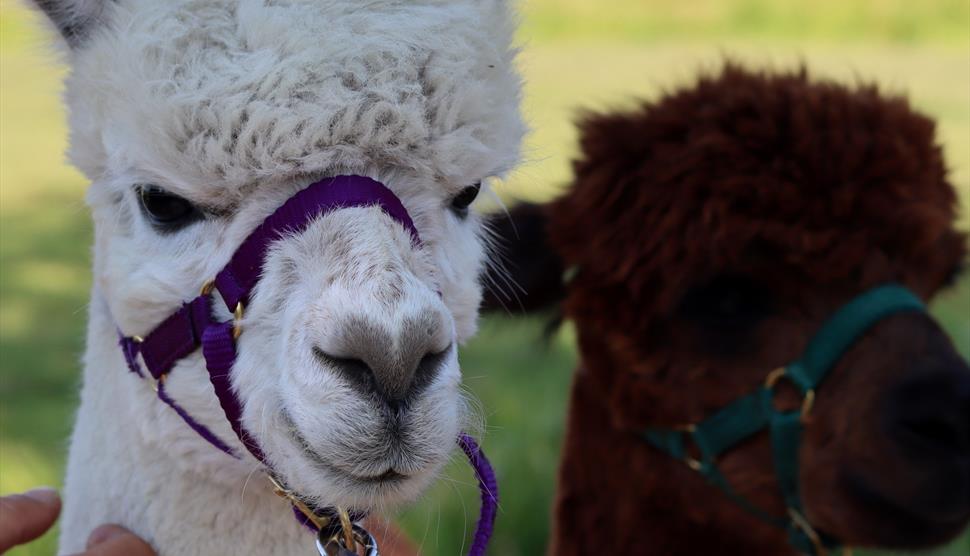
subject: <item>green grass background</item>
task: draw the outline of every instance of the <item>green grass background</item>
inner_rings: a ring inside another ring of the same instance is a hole
[[[575,136],[570,122],[577,108],[610,108],[689,82],[698,70],[714,68],[725,55],[762,66],[788,67],[803,61],[817,74],[849,81],[876,80],[887,90],[909,94],[916,106],[940,121],[939,133],[964,204],[970,199],[970,3],[966,0],[821,0],[778,2],[771,0],[525,0],[522,4],[521,67],[526,79],[525,111],[532,129],[523,167],[500,188],[505,198],[546,199],[566,182]],[[60,485],[79,378],[89,276],[91,226],[83,201],[85,184],[82,176],[62,162],[66,132],[59,96],[64,69],[34,16],[12,0],[0,0],[0,492],[7,493],[40,484]],[[499,472],[503,497],[492,555],[536,555],[544,552],[568,384],[576,357],[571,333],[567,328],[545,348],[540,341],[541,321],[486,318],[479,336],[461,352],[466,383],[479,399],[488,425],[484,445]],[[445,478],[400,519],[427,554],[459,554],[477,516],[477,497],[469,468],[460,462],[451,465]],[[933,308],[965,356],[970,355],[970,278],[965,278],[952,290],[938,299]],[[54,553],[52,533],[33,545],[10,552],[16,556]],[[937,554],[970,555],[970,534]],[[631,550],[649,554],[649,539],[643,539],[644,548]],[[970,223],[964,208],[961,225]]]

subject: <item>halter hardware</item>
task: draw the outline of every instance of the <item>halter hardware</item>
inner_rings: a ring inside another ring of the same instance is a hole
[[[814,388],[808,388],[802,395],[800,414],[801,423],[806,423],[813,407],[816,395]],[[787,367],[779,367],[768,374],[765,380],[764,387],[768,390],[773,392],[775,387],[781,380],[787,376]]]
[[[316,539],[316,546],[321,556],[342,556],[348,554],[358,555],[357,547],[363,548],[364,556],[379,556],[377,544],[373,536],[363,528],[354,524],[349,524],[349,533],[340,532],[332,534],[322,528]]]
[[[703,467],[703,462],[700,460],[691,456],[689,451],[685,445],[683,459],[682,460],[688,467],[695,471],[700,471]],[[696,431],[696,425],[692,423],[675,426],[672,430],[683,433],[685,439],[693,438],[691,437]]]
[[[925,306],[913,292],[899,285],[890,284],[873,288],[859,295],[842,306],[824,323],[812,338],[799,359],[770,372],[757,390],[735,400],[701,422],[664,429],[648,429],[641,432],[643,439],[704,476],[707,481],[721,489],[725,495],[755,517],[787,531],[790,543],[797,551],[814,556],[823,556],[840,547],[836,541],[816,531],[805,517],[798,484],[798,453],[803,429],[813,410],[817,388],[842,356],[865,332],[882,319],[897,313],[911,311],[925,311]],[[768,429],[771,440],[775,473],[787,510],[785,517],[771,515],[735,492],[717,466],[717,457],[763,429]],[[781,411],[774,406],[775,390],[782,378],[788,380],[802,396],[800,408],[792,411]],[[688,450],[688,442],[697,448],[700,458],[693,457]]]
[[[347,511],[341,508],[338,508],[338,514],[341,531],[344,537],[343,541],[346,547],[352,547],[355,545],[355,541],[352,522]]]
[[[285,487],[272,474],[268,473],[265,475],[273,487],[274,494],[288,501],[293,507],[301,512],[313,525],[318,530],[328,527],[331,522],[331,517],[317,514],[312,510],[293,492]]]
[[[793,508],[787,508],[787,512],[793,526],[808,538],[817,556],[827,556],[830,548],[826,546],[818,532],[814,529],[806,518],[797,510]],[[850,547],[842,547],[843,556],[851,556],[852,552]]]
[[[241,335],[242,331],[241,322],[243,317],[244,307],[242,301],[238,301],[233,312],[234,316],[232,331],[232,335],[234,340],[238,340]]]
[[[296,193],[259,224],[240,245],[224,268],[212,279],[203,284],[197,297],[186,303],[144,336],[119,334],[119,343],[129,370],[138,377],[150,379],[159,399],[174,410],[191,428],[216,448],[237,459],[241,456],[205,426],[190,416],[165,390],[165,378],[179,361],[201,347],[210,379],[217,398],[233,431],[247,450],[265,467],[275,493],[289,501],[297,518],[318,534],[317,545],[321,555],[332,540],[349,549],[359,545],[371,556],[377,556],[377,547],[372,536],[353,522],[363,518],[363,514],[350,512],[342,508],[319,510],[310,507],[276,478],[260,447],[242,424],[242,404],[231,385],[231,375],[237,356],[237,341],[241,336],[245,306],[253,289],[261,278],[263,262],[271,244],[288,234],[301,231],[320,215],[343,208],[376,206],[410,233],[413,246],[421,246],[420,236],[406,209],[394,193],[381,183],[363,176],[337,176],[319,181]],[[494,472],[478,445],[472,438],[462,432],[457,441],[474,468],[482,495],[481,513],[469,555],[482,556],[492,532],[496,511],[498,492]],[[232,321],[220,322],[213,317],[212,305],[216,292],[233,315]],[[335,520],[339,521],[339,530],[332,530]]]
[[[199,296],[206,296],[210,295],[214,291],[215,285],[215,280],[207,280],[200,289]]]

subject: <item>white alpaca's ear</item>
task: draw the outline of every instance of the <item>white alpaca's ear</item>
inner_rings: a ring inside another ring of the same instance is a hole
[[[113,0],[31,0],[35,6],[44,12],[66,41],[71,48],[78,48],[93,29],[99,25],[107,5],[113,2]]]

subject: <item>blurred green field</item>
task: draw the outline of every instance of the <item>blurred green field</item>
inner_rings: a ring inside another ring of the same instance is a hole
[[[688,82],[699,69],[713,68],[726,54],[752,64],[787,67],[803,61],[817,74],[851,81],[876,80],[887,90],[909,94],[916,107],[937,118],[954,180],[964,201],[963,227],[970,227],[967,207],[970,200],[970,3],[966,0],[824,0],[789,2],[766,0],[609,0],[524,0],[521,40],[525,48],[520,63],[526,78],[525,112],[534,131],[527,144],[526,163],[500,190],[504,198],[544,199],[555,193],[568,178],[568,163],[575,137],[570,123],[576,107],[609,108]],[[42,484],[60,485],[78,383],[89,279],[91,228],[83,201],[84,179],[61,161],[67,135],[58,96],[64,69],[31,15],[11,0],[0,0],[0,493]],[[478,398],[488,427],[484,445],[498,470],[504,495],[492,555],[543,554],[567,389],[575,359],[573,339],[568,328],[542,348],[539,320],[491,318],[484,320],[480,335],[461,352],[466,383]],[[401,516],[405,525],[427,554],[458,554],[477,514],[477,496],[469,469],[459,462],[423,500]],[[939,298],[933,308],[965,356],[970,356],[970,280],[968,276],[952,291]],[[53,554],[53,534],[11,555]],[[970,536],[937,553],[964,556],[970,553]]]

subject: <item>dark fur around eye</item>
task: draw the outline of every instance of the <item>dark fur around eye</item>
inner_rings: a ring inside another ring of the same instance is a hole
[[[481,182],[466,187],[454,197],[452,198],[450,207],[453,212],[460,217],[463,217],[467,215],[469,206],[477,197],[481,189]]]
[[[161,232],[166,233],[177,231],[203,218],[204,214],[186,199],[170,193],[158,186],[150,184],[136,185],[135,189],[143,213],[155,229]]]
[[[703,328],[717,331],[743,332],[755,325],[770,313],[770,292],[753,280],[738,275],[721,275],[694,287],[689,290],[682,300],[678,311],[680,316]]]

